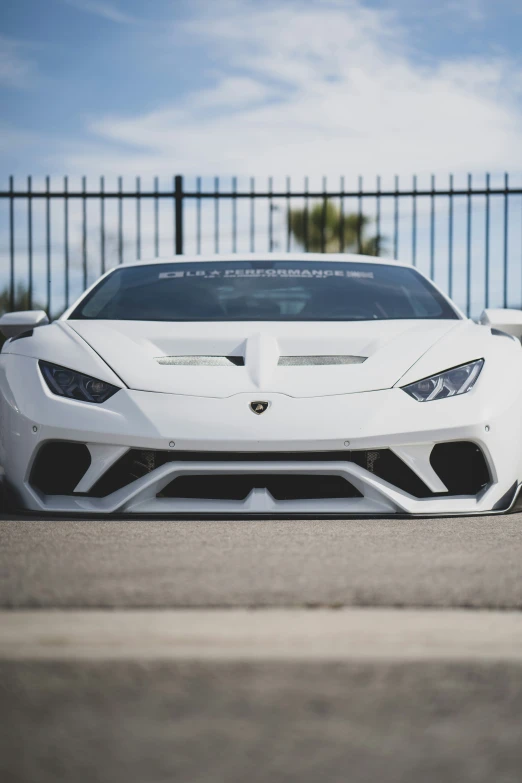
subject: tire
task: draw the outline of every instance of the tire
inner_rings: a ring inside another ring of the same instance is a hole
[[[5,484],[4,479],[2,475],[0,475],[0,514],[5,515],[13,512],[13,508]]]
[[[0,477],[0,513],[3,514],[7,512],[6,494],[4,486],[3,477]]]

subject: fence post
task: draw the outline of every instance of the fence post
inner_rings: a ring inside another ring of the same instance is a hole
[[[180,175],[175,175],[175,222],[176,234],[175,249],[176,255],[183,254],[183,177]]]
[[[13,195],[14,187],[14,180],[13,176],[10,176],[9,181],[9,231],[10,253],[10,269],[9,292],[9,307],[10,311],[14,311],[15,301],[15,239],[14,234],[15,230],[14,217],[14,199]]]

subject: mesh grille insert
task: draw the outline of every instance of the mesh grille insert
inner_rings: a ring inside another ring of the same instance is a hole
[[[160,365],[177,366],[244,366],[244,358],[239,356],[216,356],[203,355],[199,356],[181,356],[157,357],[156,360]]]
[[[185,355],[187,356],[173,356],[155,357],[158,364],[166,366],[245,366],[244,357],[238,356]],[[319,366],[360,364],[366,361],[367,357],[344,355],[311,355],[309,356],[280,356],[278,362],[278,366]]]
[[[279,366],[303,366],[344,365],[359,364],[365,362],[367,357],[344,355],[318,355],[314,356],[280,356],[278,363]]]

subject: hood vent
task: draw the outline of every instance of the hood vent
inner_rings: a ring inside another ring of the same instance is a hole
[[[183,356],[157,357],[156,360],[160,365],[195,366],[244,366],[244,358],[240,356],[207,356],[202,355],[198,356]]]
[[[317,355],[313,356],[281,356],[278,361],[278,366],[295,366],[338,365],[347,365],[364,363],[367,357],[344,355]]]
[[[313,355],[311,356],[280,356],[278,360],[278,366],[322,366],[343,365],[362,364],[368,357],[344,355]],[[244,358],[240,356],[211,356],[202,355],[198,356],[183,356],[157,357],[156,360],[160,365],[175,366],[245,366]]]

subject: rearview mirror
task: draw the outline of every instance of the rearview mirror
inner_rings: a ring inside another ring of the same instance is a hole
[[[517,338],[522,340],[522,311],[513,309],[485,309],[480,317],[479,323],[500,330]]]
[[[49,319],[46,313],[41,310],[35,310],[31,311],[25,311],[6,313],[0,317],[0,330],[6,338],[11,338],[17,336],[25,331],[44,325],[49,324]]]

